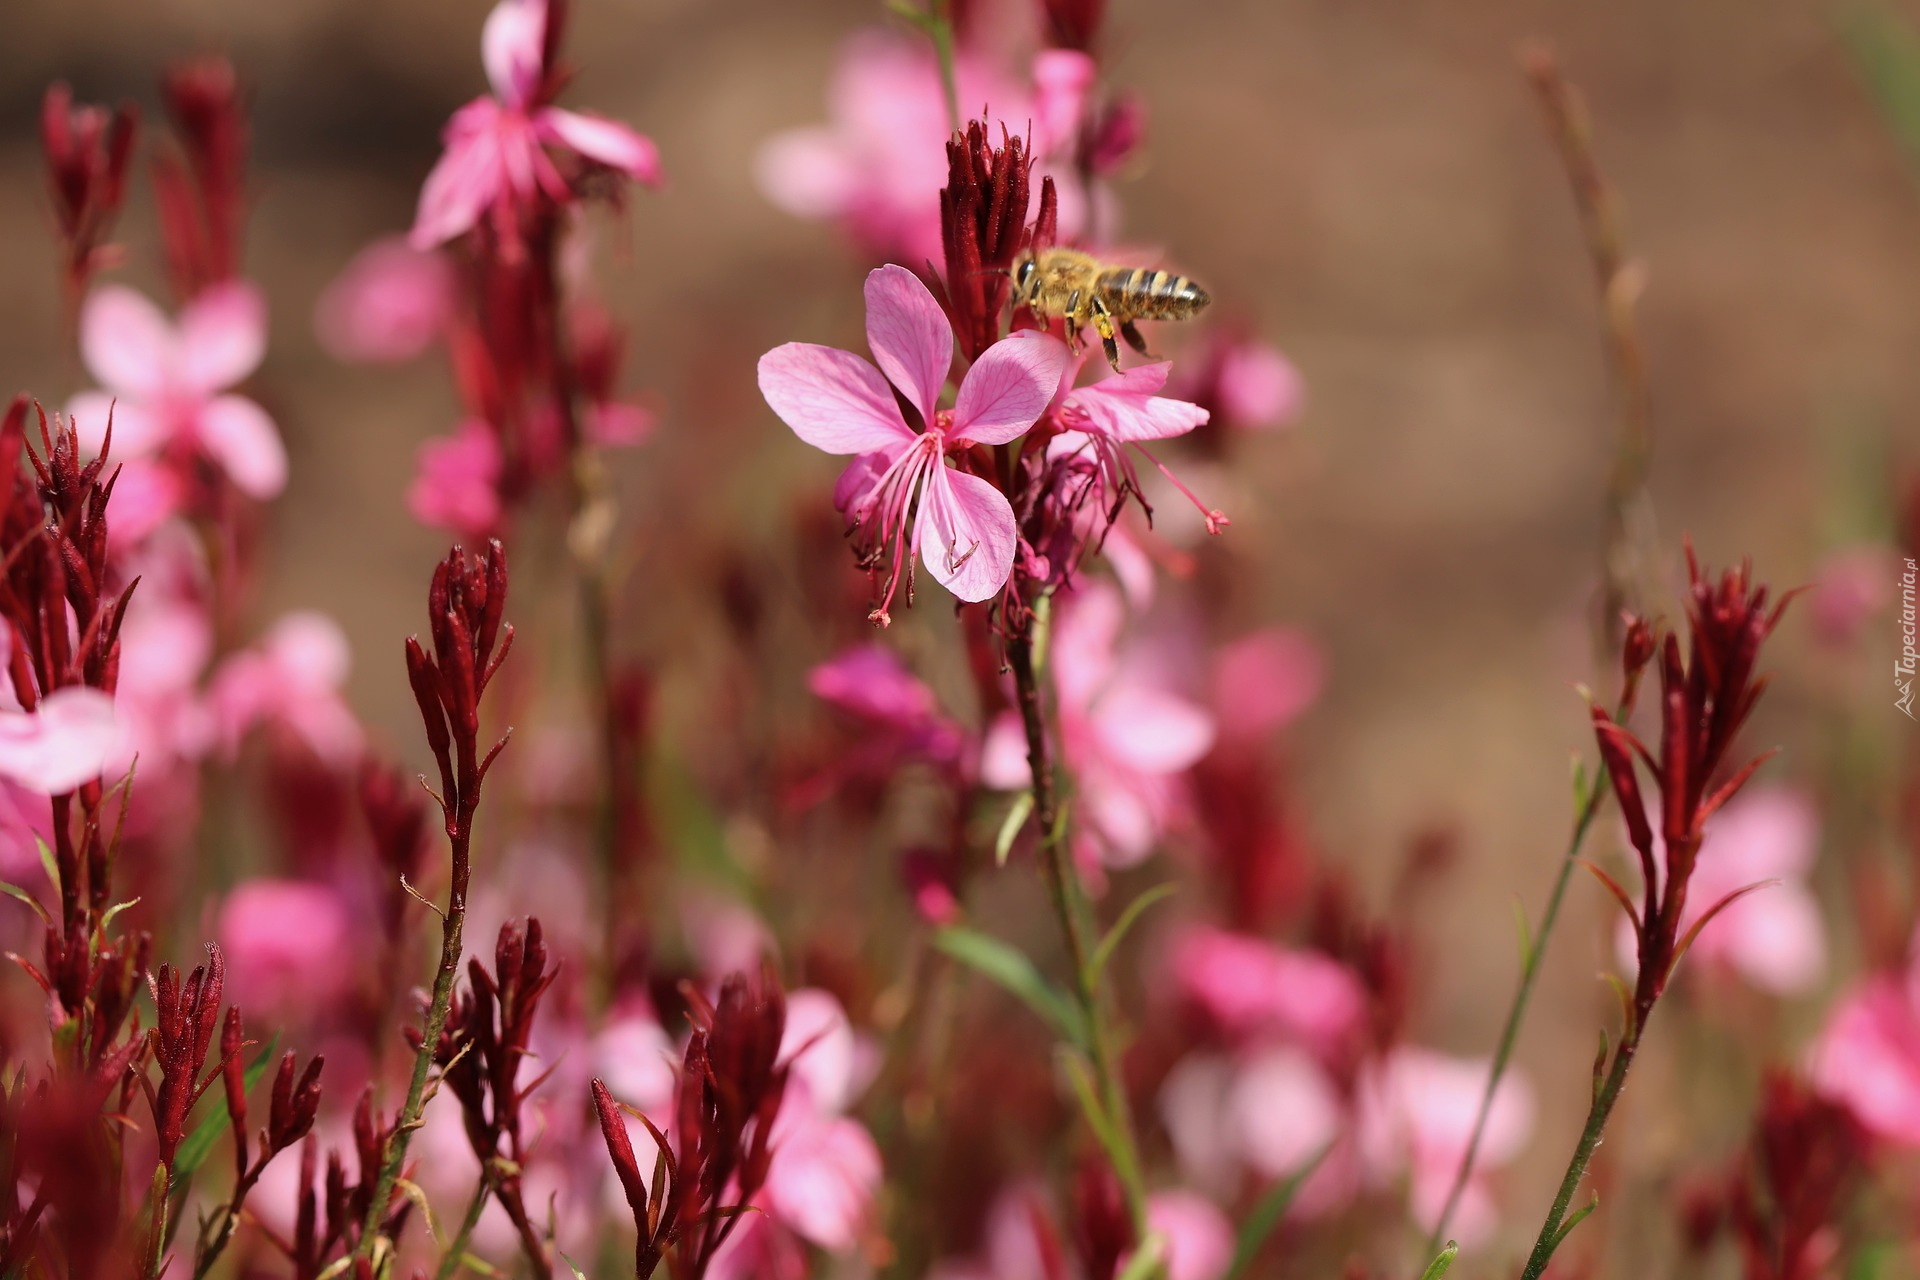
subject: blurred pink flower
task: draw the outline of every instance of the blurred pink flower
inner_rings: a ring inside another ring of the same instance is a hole
[[[1362,1081],[1357,1122],[1366,1162],[1375,1183],[1391,1182],[1403,1169],[1410,1177],[1410,1206],[1415,1222],[1429,1230],[1437,1220],[1462,1163],[1489,1076],[1489,1062],[1453,1058],[1425,1048],[1406,1046],[1396,1049]],[[1502,1078],[1489,1114],[1474,1168],[1449,1227],[1449,1233],[1468,1245],[1486,1240],[1497,1223],[1497,1213],[1488,1176],[1517,1155],[1531,1135],[1535,1111],[1534,1093],[1523,1075],[1510,1069]]]
[[[117,433],[114,463],[118,470],[112,498],[112,521],[108,530],[110,553],[123,556],[144,542],[181,507],[185,490],[180,479],[171,469],[151,458],[129,458],[123,461],[118,456]]]
[[[773,204],[798,218],[834,220],[875,256],[913,262],[943,260],[938,195],[948,176],[944,143],[952,130],[937,62],[924,40],[904,39],[885,32],[863,32],[847,42],[836,64],[828,92],[829,124],[779,133],[762,145],[754,163],[756,183]],[[1012,132],[1025,133],[1031,113],[1025,96],[981,58],[962,50],[955,58],[958,98],[965,112],[985,107]]]
[[[221,905],[214,930],[227,956],[234,1001],[254,1012],[275,1014],[308,1013],[343,992],[352,981],[353,969],[344,959],[354,950],[351,922],[341,897],[328,886],[305,881],[259,878],[236,885]]]
[[[1368,1009],[1367,991],[1354,971],[1321,952],[1280,948],[1266,941],[1207,926],[1192,926],[1180,934],[1170,948],[1169,969],[1181,992],[1207,1013],[1228,1035],[1240,1039],[1275,1037],[1303,1046],[1324,1062],[1334,1062],[1345,1055],[1363,1028]]]
[[[42,698],[31,714],[17,707],[0,708],[0,777],[35,795],[63,794],[99,777],[120,743],[123,730],[111,697],[98,689],[76,686],[54,690]],[[10,685],[6,701],[12,702]]]
[[[1304,381],[1295,366],[1275,346],[1246,334],[1225,330],[1207,336],[1201,350],[1183,364],[1183,374],[1177,384],[1180,395],[1213,409],[1224,427],[1247,430],[1270,430],[1291,425],[1301,414],[1305,398]]]
[[[1279,626],[1261,630],[1221,647],[1215,656],[1213,674],[1213,704],[1222,737],[1252,742],[1288,724],[1314,702],[1323,686],[1325,661],[1320,647],[1307,632],[1298,628]]]
[[[213,731],[224,750],[231,754],[251,727],[264,722],[279,725],[304,742],[320,759],[344,767],[357,761],[364,740],[360,724],[340,695],[350,666],[350,651],[344,634],[332,619],[316,612],[297,612],[280,619],[257,647],[228,657],[216,673],[207,696]]]
[[[276,496],[287,482],[287,456],[274,423],[257,403],[243,396],[217,393],[242,381],[257,368],[265,353],[267,318],[265,299],[253,284],[233,280],[207,288],[184,308],[173,324],[146,297],[122,285],[100,287],[87,300],[80,317],[79,343],[85,364],[104,389],[80,393],[68,407],[88,446],[97,450],[104,441],[111,408],[114,458],[137,459],[175,445],[192,449],[216,461],[241,491],[259,500]]]
[[[409,242],[416,250],[429,250],[472,229],[491,210],[502,216],[540,193],[561,206],[570,202],[574,194],[546,148],[567,152],[643,183],[656,186],[662,178],[657,150],[651,140],[617,121],[551,106],[543,98],[553,87],[543,59],[548,12],[546,0],[501,0],[488,17],[482,36],[483,61],[493,95],[479,97],[457,110],[442,134],[446,150],[425,182]]]
[[[1812,800],[1802,793],[1779,787],[1754,787],[1741,794],[1708,820],[1680,924],[1682,935],[1723,898],[1747,886],[1775,881],[1735,902],[1714,917],[1694,941],[1688,956],[1696,962],[1729,966],[1753,986],[1781,996],[1808,992],[1825,974],[1827,955],[1825,930],[1817,902],[1806,881],[1818,852],[1819,824]],[[1632,972],[1636,965],[1632,925],[1623,917],[1616,932],[1616,948],[1623,967]],[[1665,852],[1655,825],[1655,855],[1664,869]]]
[[[52,844],[51,810],[47,797],[36,793],[6,777],[0,775],[0,879],[14,885],[29,886],[44,882],[45,878],[38,850],[42,841]]]
[[[1050,661],[1059,709],[1059,734],[1065,761],[1077,782],[1079,814],[1093,840],[1092,853],[1111,867],[1131,866],[1143,860],[1185,803],[1182,775],[1212,747],[1215,732],[1212,718],[1199,706],[1159,687],[1161,673],[1150,660],[1122,666],[1116,653],[1125,610],[1118,590],[1105,581],[1089,580],[1077,592],[1056,599]],[[1012,790],[1032,785],[1023,733],[1018,718],[1007,714],[993,724],[983,752],[981,777],[991,786]]]
[[[865,287],[868,340],[880,370],[850,352],[812,344],[790,342],[767,353],[759,362],[759,385],[771,408],[802,440],[828,453],[856,455],[873,479],[851,503],[851,515],[877,551],[891,554],[893,565],[885,595],[872,618],[884,626],[905,562],[916,552],[930,574],[963,601],[985,601],[999,592],[1011,570],[1018,533],[1007,498],[988,481],[945,465],[945,457],[972,444],[1002,444],[1022,436],[1048,406],[1067,366],[1067,350],[1056,338],[1030,332],[997,341],[967,370],[952,410],[936,410],[954,353],[948,320],[924,284],[905,268],[888,264],[869,273]],[[918,433],[905,422],[894,388],[917,410],[926,429]]]
[[[878,756],[882,762],[896,766],[906,759],[920,759],[943,765],[959,762],[967,737],[962,727],[942,710],[931,687],[911,674],[896,653],[878,644],[862,644],[812,669],[807,679],[810,690],[818,697],[861,723],[869,732],[852,750],[860,756]]]
[[[1293,1204],[1296,1216],[1315,1217],[1333,1211],[1351,1198],[1357,1186],[1357,1165],[1351,1137],[1352,1117],[1340,1086],[1324,1065],[1298,1046],[1267,1044],[1230,1056],[1201,1052],[1182,1058],[1162,1085],[1157,1107],[1187,1181],[1227,1199],[1238,1196],[1243,1173],[1249,1170],[1266,1180],[1285,1179],[1312,1168]]]
[[[672,1039],[648,1009],[630,1009],[611,1018],[591,1041],[592,1074],[602,1079],[616,1096],[663,1127],[670,1120],[680,1058]],[[640,1126],[630,1123],[638,1149],[644,1150],[651,1141]]]
[[[1864,626],[1891,600],[1897,578],[1895,558],[1886,546],[1863,544],[1844,548],[1827,555],[1818,566],[1808,602],[1816,634],[1825,642],[1841,648],[1855,642]]]
[[[1920,938],[1917,934],[1907,975],[1873,973],[1838,998],[1808,1055],[1808,1078],[1821,1093],[1846,1105],[1865,1128],[1881,1138],[1911,1148],[1920,1148]]]
[[[1151,1193],[1147,1202],[1148,1227],[1166,1238],[1168,1280],[1220,1280],[1230,1266],[1235,1250],[1235,1233],[1224,1212],[1210,1200],[1193,1192],[1174,1188]]]
[[[412,516],[423,524],[465,536],[479,537],[491,533],[498,526],[502,509],[498,488],[505,467],[500,447],[491,428],[481,419],[466,419],[451,436],[430,438],[419,447],[416,475],[405,496]]]
[[[315,311],[315,329],[323,348],[343,362],[393,363],[411,360],[426,351],[444,332],[454,307],[455,281],[452,266],[439,252],[416,250],[403,237],[387,237],[365,246],[323,292]]]

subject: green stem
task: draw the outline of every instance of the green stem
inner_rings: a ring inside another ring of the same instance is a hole
[[[1522,1280],[1540,1280],[1565,1233],[1565,1223],[1572,1200],[1598,1146],[1608,1119],[1621,1093],[1653,1005],[1651,998],[1636,1002],[1634,1024],[1618,1049],[1604,1082],[1596,1093],[1586,1122],[1553,1203],[1522,1274]]]
[[[1046,734],[1045,717],[1034,661],[1030,630],[1008,642],[1008,658],[1015,678],[1016,696],[1026,734],[1035,801],[1034,815],[1041,835],[1041,868],[1067,944],[1074,975],[1074,995],[1088,1030],[1089,1048],[1107,1119],[1116,1141],[1108,1154],[1124,1190],[1137,1237],[1144,1239],[1148,1231],[1145,1190],[1129,1106],[1098,977],[1090,965],[1091,914],[1072,860],[1060,814]]]
[[[953,33],[950,10],[950,0],[933,0],[927,23],[928,33],[933,43],[940,70],[951,131],[957,133],[961,130],[961,115],[959,107]]]
[[[1519,984],[1509,1008],[1467,1147],[1443,1207],[1426,1245],[1425,1256],[1434,1256],[1446,1239],[1446,1229],[1470,1178],[1499,1085],[1507,1069],[1551,935],[1580,852],[1604,796],[1603,779],[1596,777],[1579,811],[1537,931],[1524,957]]]
[[[449,1280],[457,1273],[468,1242],[482,1214],[491,1189],[490,1179],[487,1173],[483,1170],[460,1227],[448,1246],[435,1275],[435,1280]]]

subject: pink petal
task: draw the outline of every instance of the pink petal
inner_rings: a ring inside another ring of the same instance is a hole
[[[656,416],[644,406],[621,402],[609,402],[588,407],[583,414],[583,423],[588,437],[593,443],[606,447],[630,447],[644,442],[652,434]]]
[[[470,419],[462,423],[453,436],[429,439],[419,447],[416,475],[406,494],[409,511],[420,523],[470,537],[490,533],[498,523],[501,509],[497,486],[504,464],[497,439],[484,421]]]
[[[1720,864],[1715,877],[1733,887],[1765,879],[1804,876],[1813,866],[1819,843],[1819,817],[1811,798],[1799,791],[1775,786],[1763,786],[1744,791],[1708,822],[1700,857]]]
[[[482,30],[482,59],[490,85],[500,101],[516,106],[524,105],[539,88],[542,75],[542,60],[547,14],[546,0],[501,0],[488,16]]]
[[[1088,96],[1094,84],[1097,72],[1093,57],[1077,50],[1049,49],[1038,53],[1033,60],[1031,71],[1035,90],[1034,102],[1035,149],[1051,154],[1058,154],[1077,144],[1086,118]]]
[[[755,184],[774,206],[793,216],[808,220],[839,216],[847,210],[858,189],[859,177],[843,143],[831,129],[811,127],[785,131],[767,140],[757,152],[754,163]]]
[[[1299,1171],[1334,1139],[1342,1127],[1343,1109],[1339,1093],[1323,1069],[1301,1050],[1281,1047],[1261,1053],[1246,1064],[1230,1088],[1227,1107],[1235,1138],[1247,1163],[1270,1177],[1283,1177]]]
[[[1155,394],[1165,383],[1170,364],[1164,362],[1136,367],[1087,387],[1078,388],[1065,397],[1064,407],[1085,416],[1088,430],[1097,431],[1121,442],[1161,439],[1183,434],[1208,421],[1208,411],[1195,405]]]
[[[1056,682],[1063,710],[1076,715],[1087,713],[1095,698],[1112,677],[1118,640],[1126,612],[1119,591],[1103,580],[1087,580],[1082,587],[1057,603],[1051,650]]]
[[[180,314],[178,331],[179,353],[178,379],[182,388],[206,396],[240,382],[257,368],[267,349],[267,308],[264,294],[251,283],[235,280],[211,286],[199,294]]]
[[[807,1117],[776,1139],[775,1155],[765,1192],[769,1214],[799,1235],[826,1250],[845,1251],[858,1243],[869,1224],[883,1172],[879,1149],[863,1125],[845,1118]]]
[[[864,287],[867,339],[880,369],[920,412],[925,423],[931,424],[952,359],[953,341],[950,325],[930,291],[911,271],[890,263],[870,271]]]
[[[285,487],[288,465],[286,453],[274,423],[260,406],[246,397],[230,395],[213,399],[202,408],[196,425],[203,450],[222,465],[240,491],[262,500],[276,496]]]
[[[423,185],[409,242],[417,251],[429,250],[472,229],[489,206],[506,190],[508,178],[498,139],[500,116],[498,105],[489,97],[476,98],[455,112],[443,134],[444,152]]]
[[[351,945],[351,921],[341,895],[324,885],[303,881],[260,878],[241,883],[229,894],[219,910],[215,931],[232,965],[233,997],[265,1012],[313,1011],[313,1006],[339,996],[351,986],[355,970],[338,962],[342,949]]]
[[[954,409],[953,436],[983,444],[1003,444],[1025,433],[1050,404],[1071,357],[1063,342],[1034,330],[1023,330],[995,343],[970,367],[961,384]]]
[[[536,130],[544,140],[562,144],[583,156],[622,173],[631,179],[649,186],[659,186],[664,177],[656,144],[648,137],[619,122],[601,116],[547,107],[535,116]]]
[[[360,251],[326,290],[315,309],[315,329],[322,345],[337,359],[347,362],[402,362],[420,355],[445,331],[454,302],[455,280],[449,261],[439,253],[414,250],[401,236],[379,240]]]
[[[1733,904],[1704,929],[1696,946],[1718,930],[1720,934],[1718,950],[1753,986],[1780,995],[1797,995],[1811,990],[1825,975],[1827,960],[1826,932],[1818,904],[1801,882],[1792,881],[1763,888]]]
[[[159,397],[169,389],[179,357],[174,327],[153,303],[133,289],[119,285],[105,285],[93,291],[82,310],[79,325],[79,343],[86,368],[110,391],[141,400]]]
[[[1833,1010],[1809,1057],[1809,1077],[1824,1094],[1846,1105],[1867,1129],[1881,1137],[1911,1148],[1920,1146],[1920,1020],[1899,985],[1883,977],[1874,977],[1844,997]]]
[[[181,483],[170,468],[146,459],[134,458],[118,465],[112,500],[112,518],[108,532],[110,548],[121,553],[137,546],[180,509],[183,497]],[[116,446],[119,419],[116,415]]]
[[[1215,738],[1214,721],[1206,711],[1185,699],[1153,689],[1132,686],[1113,689],[1100,699],[1093,717],[1104,754],[1147,774],[1175,774],[1193,766],[1211,749]]]
[[[759,386],[770,407],[803,441],[831,454],[859,454],[892,450],[917,438],[906,425],[888,383],[872,365],[852,353],[815,344],[788,343],[761,356],[758,367]]]
[[[1213,701],[1223,734],[1244,740],[1256,739],[1289,723],[1315,701],[1324,681],[1324,659],[1318,646],[1304,630],[1276,626],[1245,637],[1222,648],[1214,661]]]
[[[815,988],[805,988],[789,993],[786,1024],[779,1051],[779,1060],[790,1064],[792,1078],[804,1083],[808,1103],[826,1113],[841,1113],[854,1098],[857,1045],[852,1025],[838,1000],[828,992]]]
[[[1019,790],[1031,786],[1032,774],[1024,728],[1018,716],[1009,712],[996,717],[989,729],[982,747],[980,770],[981,779],[987,786],[1001,790]]]
[[[871,643],[855,647],[812,669],[808,677],[808,687],[816,696],[862,719],[901,728],[917,728],[939,713],[934,691],[912,674],[893,650]]]
[[[985,480],[935,463],[922,492],[913,541],[928,572],[962,601],[977,602],[993,598],[1005,584],[1011,572],[1018,532],[1007,497]]]
[[[262,647],[282,674],[285,685],[333,690],[345,685],[351,665],[351,649],[344,632],[334,619],[318,611],[304,610],[291,613],[278,620],[265,637]]]
[[[34,793],[51,795],[69,792],[97,778],[119,742],[120,732],[112,697],[98,690],[81,687],[58,688],[42,700],[35,712],[0,712],[0,772]]]
[[[1189,1191],[1171,1189],[1155,1192],[1148,1198],[1147,1213],[1150,1230],[1161,1233],[1167,1242],[1167,1280],[1218,1280],[1225,1274],[1236,1250],[1234,1230],[1222,1210],[1209,1199]]]
[[[1217,402],[1226,421],[1249,429],[1269,429],[1285,426],[1299,416],[1305,392],[1299,371],[1280,351],[1265,343],[1249,341],[1234,345],[1223,355],[1217,374]]]
[[[110,461],[135,458],[156,451],[167,439],[166,419],[162,412],[137,400],[120,400],[104,390],[78,393],[68,404],[67,412],[77,431],[83,448],[97,455],[107,442],[107,430],[110,417],[112,430]],[[117,495],[114,510],[117,519],[119,509]]]

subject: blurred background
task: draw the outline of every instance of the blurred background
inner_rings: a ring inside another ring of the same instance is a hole
[[[1459,863],[1424,888],[1418,1038],[1456,1054],[1488,1052],[1514,975],[1513,902],[1537,914],[1568,824],[1568,760],[1588,743],[1576,682],[1592,680],[1589,619],[1614,418],[1587,255],[1565,178],[1515,57],[1524,39],[1550,40],[1593,109],[1596,151],[1622,199],[1629,249],[1648,272],[1640,313],[1654,408],[1653,492],[1664,546],[1686,531],[1714,564],[1751,554],[1764,581],[1806,583],[1831,549],[1884,531],[1892,461],[1920,450],[1920,188],[1842,37],[1845,14],[1819,3],[1335,3],[1328,0],[1219,0],[1203,6],[1112,0],[1107,83],[1142,94],[1149,112],[1148,164],[1118,187],[1129,241],[1159,246],[1301,369],[1307,405],[1290,430],[1245,440],[1228,468],[1190,477],[1234,517],[1220,559],[1189,589],[1225,592],[1228,619],[1308,627],[1329,655],[1327,690],[1290,739],[1297,784],[1316,848],[1377,898],[1422,833],[1449,833]],[[310,320],[317,295],[364,243],[406,227],[447,114],[484,87],[476,51],[484,1],[14,0],[0,19],[0,385],[59,402],[86,383],[63,351],[34,126],[45,83],[65,77],[83,100],[137,99],[156,118],[155,77],[166,61],[212,49],[233,57],[253,96],[255,212],[246,260],[272,301],[272,353],[252,387],[286,433],[293,481],[269,515],[276,564],[257,609],[319,608],[339,617],[354,645],[353,707],[409,757],[419,755],[398,642],[418,625],[420,585],[446,540],[410,520],[402,500],[419,442],[450,429],[458,409],[443,366],[342,367],[321,351]],[[880,6],[852,0],[585,0],[575,14],[571,102],[627,120],[659,141],[669,185],[636,197],[601,288],[635,335],[626,381],[662,412],[654,441],[615,460],[630,524],[620,643],[656,667],[664,735],[699,762],[725,750],[703,737],[728,580],[758,564],[771,609],[796,609],[804,584],[776,572],[801,510],[821,511],[835,468],[780,427],[754,391],[753,360],[790,338],[858,345],[860,260],[830,225],[800,222],[769,205],[751,179],[755,149],[778,130],[820,120],[836,51]],[[1519,1058],[1542,1093],[1538,1131],[1515,1175],[1515,1216],[1532,1217],[1578,1126],[1611,947],[1602,894],[1578,883]],[[1773,655],[1781,678],[1753,738],[1789,747],[1775,776],[1816,787],[1844,743],[1904,741],[1882,674],[1899,637],[1888,621],[1845,657],[1815,645],[1804,620],[1787,625]],[[1652,1083],[1627,1105],[1669,1109],[1631,1126],[1623,1159],[1659,1163],[1661,1145],[1703,1141]],[[803,671],[830,650],[809,636],[763,682],[774,705],[804,706]],[[542,581],[538,555],[522,560],[518,612],[568,607],[565,583]],[[120,226],[137,264],[157,261],[151,207],[136,203]],[[1655,1037],[1648,1078],[1696,1043]],[[925,599],[898,631],[942,626],[943,607]],[[1831,848],[1820,882],[1837,899]]]

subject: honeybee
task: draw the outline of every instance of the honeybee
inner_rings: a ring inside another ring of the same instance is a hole
[[[1069,346],[1077,345],[1078,331],[1090,325],[1099,335],[1108,361],[1117,373],[1120,369],[1116,335],[1141,355],[1153,359],[1134,322],[1138,320],[1182,320],[1192,318],[1208,305],[1211,296],[1193,280],[1169,271],[1113,265],[1071,248],[1022,251],[1010,267],[1015,305],[1025,305],[1041,320],[1063,319]]]

